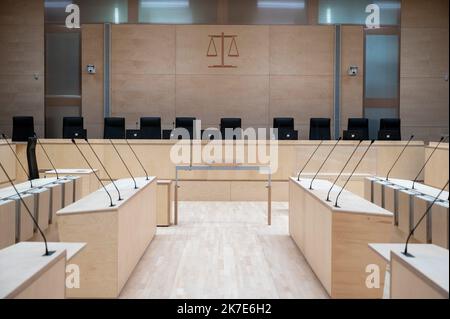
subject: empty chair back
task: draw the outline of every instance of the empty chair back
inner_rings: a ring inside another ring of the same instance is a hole
[[[292,118],[274,118],[273,123],[273,128],[281,129],[281,128],[285,129],[289,129],[294,130],[294,119]]]
[[[17,117],[13,117],[13,126],[12,141],[15,142],[28,142],[28,138],[34,136],[34,118],[30,116],[15,116]]]
[[[400,131],[401,129],[401,120],[397,118],[390,118],[386,119],[380,119],[380,130],[395,131]]]
[[[183,128],[187,130],[190,136],[190,140],[194,138],[194,121],[197,119],[193,117],[178,117],[176,118],[175,127],[178,128]]]
[[[362,140],[368,140],[369,138],[369,120],[366,118],[350,118],[348,121],[348,131],[351,132],[358,132]]]
[[[223,139],[240,139],[242,135],[241,132],[242,124],[242,120],[239,118],[222,118],[221,121],[220,125],[220,129],[222,136]],[[230,130],[232,130],[232,132],[226,132]],[[238,130],[235,133],[234,130]],[[226,136],[229,135],[231,136]]]
[[[27,158],[30,180],[39,179],[39,172],[36,155],[36,150],[37,138],[35,137],[31,137],[28,139],[27,150]]]
[[[84,130],[83,117],[64,117],[63,120],[63,138],[68,139],[77,138],[81,139],[86,138],[86,131]]]
[[[104,139],[125,139],[125,118],[113,117],[108,117],[110,118],[105,118],[104,123]]]
[[[140,125],[141,133],[140,137],[143,139],[161,139],[162,135],[161,130],[161,118],[159,117],[144,117],[140,119]]]
[[[378,133],[378,139],[381,140],[401,140],[401,120],[397,118],[389,118],[387,119],[380,119],[380,129]]]
[[[331,138],[331,120],[328,118],[311,118],[310,121],[310,132],[309,136],[310,140],[330,140]]]

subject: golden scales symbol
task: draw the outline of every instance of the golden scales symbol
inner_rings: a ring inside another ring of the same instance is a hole
[[[223,31],[220,35],[209,35],[210,40],[207,53],[207,57],[217,57],[218,55],[217,48],[214,39],[221,39],[221,64],[217,65],[210,65],[209,68],[237,68],[237,66],[225,64],[225,39],[231,39],[231,43],[228,52],[228,57],[239,57],[239,53],[236,40],[237,35],[225,35]]]

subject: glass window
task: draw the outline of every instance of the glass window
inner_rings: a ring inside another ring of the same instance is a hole
[[[94,0],[96,1],[88,0],[74,0],[74,3],[78,4],[80,8],[80,15],[81,23],[116,23],[116,24],[128,22],[128,0]]]
[[[64,24],[67,16],[67,12],[66,14],[65,9],[69,4],[72,4],[73,0],[45,0],[44,4],[45,8],[45,23],[62,24]]]
[[[398,97],[399,67],[399,37],[396,35],[366,35],[366,55],[365,92],[366,98],[373,99],[394,99]]]
[[[364,25],[366,23],[366,19],[369,13],[366,13],[366,7],[370,4],[377,4],[380,8],[380,25],[400,25],[400,20],[401,0],[384,0],[380,1],[368,0],[319,0],[319,24],[360,24]]]
[[[139,0],[139,22],[142,23],[167,24],[217,24],[217,0]]]
[[[228,0],[228,11],[229,15],[228,20],[228,24],[308,24],[307,5],[307,0],[249,0],[245,1],[239,0]]]
[[[81,95],[80,84],[80,32],[48,32],[46,35],[46,95]]]

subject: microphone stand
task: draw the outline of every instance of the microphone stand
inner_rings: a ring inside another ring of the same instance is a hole
[[[431,209],[439,199],[441,195],[449,184],[449,181],[447,181],[447,182],[436,197],[435,197],[433,201],[426,210],[425,212],[416,225],[410,232],[406,242],[405,247],[403,254],[408,257],[414,257],[414,256],[408,253],[408,248],[409,242],[411,238],[415,231],[421,223],[426,216],[427,216]]]
[[[331,192],[334,187],[343,173],[345,169],[349,163],[350,161],[353,157],[362,142],[362,140],[360,140],[356,147],[353,151],[346,163],[337,177],[334,182],[327,195],[327,199],[326,200],[327,202],[331,202],[330,197]]]
[[[56,252],[54,251],[49,251],[46,237],[44,234],[37,221],[31,212],[23,198],[17,189],[9,175],[1,162],[0,161],[0,166],[6,177],[7,177],[8,181],[12,186],[14,190],[18,196],[21,203],[25,208],[25,209],[31,218],[34,224],[43,238],[45,247],[45,254],[42,256],[50,256]]]
[[[440,145],[441,143],[445,141],[447,137],[441,137],[441,138],[439,142],[430,155],[421,169],[417,175],[413,182],[412,187],[413,191],[415,189],[415,185],[417,181],[417,180],[422,172],[425,168]]]
[[[34,133],[34,135],[38,144],[39,144],[43,151],[50,164],[54,170],[58,181],[60,179],[59,176],[58,172],[51,160],[49,156],[46,151],[46,150],[43,145],[40,141],[40,139],[38,138],[36,133]]]
[[[11,151],[14,155],[19,164],[27,177],[30,183],[30,187],[33,188],[34,188],[33,183],[30,177],[30,176],[27,171],[18,157],[16,153],[7,139],[6,135],[4,134],[2,134],[2,136],[4,140],[7,144],[9,147]]]
[[[300,178],[301,174],[307,166],[314,156],[320,147],[323,143],[324,141],[322,140],[311,155],[310,157],[302,168],[298,174],[297,181],[300,181]]]
[[[327,156],[325,160],[323,162],[319,169],[311,181],[309,189],[312,190],[313,190],[312,186],[314,181],[325,164],[337,146],[342,139],[340,136],[338,140],[335,144],[330,152]]]

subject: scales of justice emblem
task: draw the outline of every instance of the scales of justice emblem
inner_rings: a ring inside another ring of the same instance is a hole
[[[225,63],[225,39],[232,39],[229,47],[227,57],[239,57],[239,53],[236,40],[237,35],[225,35],[223,31],[221,34],[209,35],[210,40],[207,52],[207,57],[217,57],[219,56],[216,45],[215,39],[220,39],[221,44],[220,47],[221,64],[211,65],[210,64],[209,68],[237,68],[237,66],[228,64]]]

